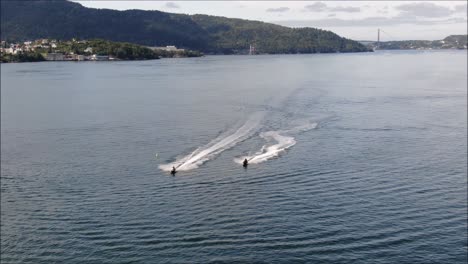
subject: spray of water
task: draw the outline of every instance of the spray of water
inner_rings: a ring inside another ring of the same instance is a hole
[[[261,150],[252,155],[243,156],[234,159],[235,163],[242,164],[245,158],[248,160],[250,164],[254,164],[263,162],[275,157],[279,155],[287,149],[295,145],[296,141],[294,137],[282,135],[284,133],[295,133],[302,132],[313,129],[317,128],[317,123],[310,123],[312,124],[307,124],[293,128],[293,129],[281,131],[272,131],[264,132],[259,135],[267,141],[276,141],[276,144],[270,145],[264,145]]]
[[[198,148],[191,153],[169,164],[162,164],[158,167],[164,171],[171,171],[173,166],[180,171],[184,171],[191,170],[196,168],[205,162],[213,158],[222,152],[232,147],[251,136],[260,123],[262,116],[261,112],[253,115],[247,120],[247,122],[232,133],[224,134],[218,137],[206,145]]]

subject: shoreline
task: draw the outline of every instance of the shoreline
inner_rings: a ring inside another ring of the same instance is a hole
[[[155,59],[122,60],[85,60],[81,61],[75,60],[54,60],[32,61],[26,61],[22,62],[18,61],[4,62],[0,62],[0,64],[8,64],[31,63],[45,63],[49,62],[72,63],[101,63],[124,62],[131,62],[152,61],[156,60],[177,59],[189,59],[205,57],[218,56],[247,56],[251,57],[258,56],[281,56],[288,55],[292,56],[309,55],[319,55],[342,54],[365,54],[383,52],[434,52],[453,51],[460,52],[464,51],[468,51],[468,49],[383,49],[379,50],[362,52],[339,52],[317,53],[285,53],[263,54],[257,54],[253,55],[245,54],[204,54],[203,56],[193,57],[166,57]]]
[[[193,58],[197,58],[202,57],[207,55],[202,55],[204,56],[194,57],[167,57],[151,59],[145,59],[125,60],[120,59],[108,60],[51,60],[31,61],[14,61],[6,62],[0,61],[0,64],[21,63],[38,63],[51,62],[72,63],[107,63],[111,62],[136,61],[149,61],[165,59],[174,59]]]

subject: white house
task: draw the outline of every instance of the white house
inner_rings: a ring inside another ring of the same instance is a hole
[[[91,56],[91,60],[98,61],[104,61],[109,60],[109,56],[105,55],[98,55],[94,54]]]
[[[5,48],[4,51],[6,54],[13,54],[14,50],[15,49],[11,47],[9,48]]]
[[[159,47],[149,47],[150,49],[155,50],[163,50],[167,51],[182,52],[185,50],[183,49],[179,49],[175,46],[173,45],[169,45],[171,46]]]
[[[14,49],[13,54],[18,54],[23,53],[23,49],[21,48],[16,48],[18,49]]]
[[[51,61],[63,61],[64,59],[64,55],[61,53],[48,53],[46,57],[46,60]]]

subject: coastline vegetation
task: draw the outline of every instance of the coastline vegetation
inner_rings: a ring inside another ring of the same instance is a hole
[[[389,41],[377,43],[372,43],[370,48],[376,48],[384,50],[395,50],[406,49],[404,50],[413,49],[467,49],[468,45],[468,35],[451,35],[441,40],[415,40],[393,41]]]
[[[34,52],[25,52],[27,53],[10,54],[6,54],[2,53],[0,59],[2,63],[15,62],[34,62],[45,61],[45,60],[44,56],[40,53]]]
[[[67,1],[1,1],[1,24],[2,38],[19,41],[40,38],[67,39],[75,38],[86,39],[94,39],[98,38],[112,41],[129,42],[151,47],[173,45],[187,49],[200,51],[206,54],[248,54],[252,45],[256,54],[287,54],[310,53],[363,52],[372,51],[365,46],[355,41],[341,37],[331,31],[312,28],[291,28],[265,22],[205,15],[190,15],[170,13],[158,11],[130,10],[120,11],[116,10],[87,8],[78,3]],[[114,50],[122,57],[134,58],[134,52],[121,47]]]
[[[92,54],[101,55],[108,55],[120,60],[144,60],[164,58],[183,57],[198,57],[204,55],[198,51],[182,50],[171,51],[160,49],[151,49],[147,47],[136,44],[125,42],[116,42],[100,39],[91,39],[93,40],[81,41],[58,42],[57,49],[61,52],[71,54],[88,55]],[[89,48],[93,51],[85,51]]]
[[[163,48],[153,49],[136,44],[125,42],[116,42],[100,39],[84,40],[78,41],[74,39],[70,41],[53,41],[53,43],[41,44],[40,40],[35,41],[35,45],[29,44],[12,44],[17,51],[14,53],[9,53],[5,52],[6,48],[2,50],[0,61],[3,63],[14,62],[31,62],[46,61],[48,53],[56,53],[63,54],[65,57],[75,55],[83,55],[87,58],[93,55],[103,56],[107,56],[115,60],[148,60],[164,58],[193,57],[199,57],[204,55],[197,51],[179,49],[169,50]],[[66,60],[75,60],[73,59],[63,59]]]

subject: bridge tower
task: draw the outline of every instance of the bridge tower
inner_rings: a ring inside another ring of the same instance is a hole
[[[378,31],[377,34],[378,32],[377,37],[377,49],[380,45],[380,30],[378,27]]]

